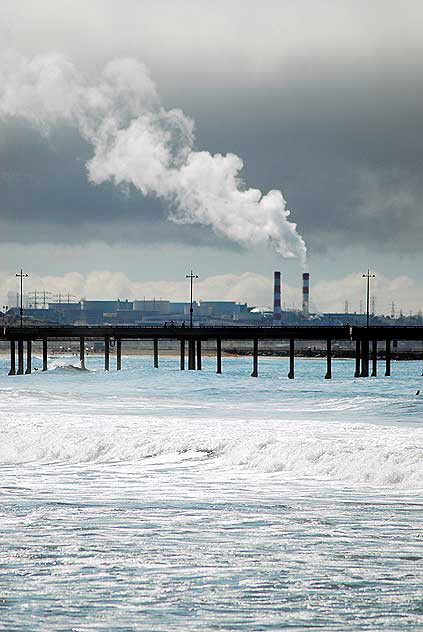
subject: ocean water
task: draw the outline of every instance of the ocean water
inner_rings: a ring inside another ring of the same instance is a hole
[[[215,375],[215,359],[205,358],[202,372],[178,371],[178,357],[161,359],[159,369],[153,369],[151,357],[123,357],[123,371],[104,373],[101,358],[88,357],[89,373],[71,369],[72,358],[53,358],[47,373],[7,377],[7,357],[0,358],[0,488],[0,631],[154,631],[187,630],[218,631],[309,630],[423,630],[423,398],[414,395],[423,382],[421,364],[414,362],[393,363],[392,378],[353,379],[354,361],[333,361],[333,380],[324,380],[325,360],[296,360],[296,380],[287,380],[287,359],[259,359],[260,378],[251,378],[251,358],[223,359],[223,375]]]

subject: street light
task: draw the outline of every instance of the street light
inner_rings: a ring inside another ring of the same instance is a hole
[[[367,299],[366,306],[367,304],[366,315],[366,326],[369,327],[369,308],[370,288],[370,278],[375,278],[376,274],[370,274],[370,272],[368,268],[367,274],[363,274],[362,277],[367,279],[367,293],[366,297]]]
[[[198,275],[194,275],[192,269],[189,275],[187,273],[186,278],[190,278],[190,328],[194,327],[193,326],[193,279],[199,279]]]
[[[28,274],[24,273],[23,272],[22,267],[19,275],[18,272],[15,276],[20,278],[20,326],[22,329],[23,325],[23,278],[29,276]]]

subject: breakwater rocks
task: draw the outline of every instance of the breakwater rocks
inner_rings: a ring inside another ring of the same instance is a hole
[[[391,351],[391,360],[400,360],[423,360],[423,350],[405,350],[403,351]],[[320,349],[298,349],[294,352],[296,357],[315,358],[326,358],[326,350]],[[289,349],[280,349],[260,348],[259,355],[266,357],[289,357]],[[236,356],[252,356],[254,350],[250,349],[231,347],[225,347],[224,353]],[[349,358],[355,358],[355,350],[351,349],[332,349],[332,358],[346,359]],[[386,356],[384,350],[377,353],[377,360],[385,360]]]

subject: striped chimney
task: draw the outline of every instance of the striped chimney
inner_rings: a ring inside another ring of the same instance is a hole
[[[309,273],[303,273],[302,278],[303,278],[302,299],[302,307],[303,315],[306,317],[310,316],[309,315],[309,281],[310,277]]]
[[[274,271],[274,297],[273,320],[273,325],[281,325],[282,316],[281,309],[281,275],[280,271]]]

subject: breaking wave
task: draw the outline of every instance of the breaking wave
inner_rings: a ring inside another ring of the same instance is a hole
[[[91,372],[90,370],[85,367],[82,367],[77,365],[67,364],[63,364],[50,369],[59,372],[65,372],[63,373],[70,372],[70,373],[77,372]]]
[[[1,463],[63,463],[98,464],[122,462],[137,463],[143,467],[162,464],[174,466],[187,461],[202,462],[219,470],[219,477],[225,471],[230,478],[235,474],[245,475],[251,471],[291,481],[304,479],[388,487],[423,488],[423,429],[395,428],[394,434],[389,426],[341,425],[335,429],[332,424],[297,422],[283,423],[283,429],[267,428],[265,423],[239,421],[229,428],[220,420],[212,419],[198,423],[161,419],[118,420],[87,416],[75,427],[71,418],[63,415],[60,424],[47,422],[35,426],[18,424],[5,433],[0,448]]]

